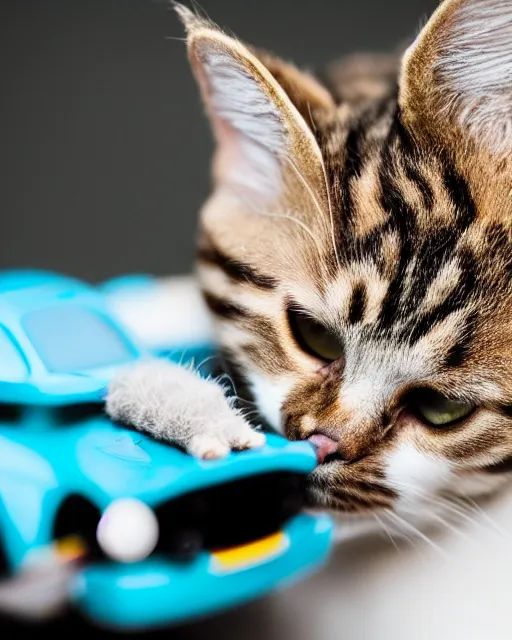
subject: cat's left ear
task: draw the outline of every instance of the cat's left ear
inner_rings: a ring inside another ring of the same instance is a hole
[[[399,102],[405,122],[420,135],[425,134],[437,140],[459,148],[468,141],[497,155],[508,155],[512,150],[512,0],[444,0],[404,56],[401,74]]]
[[[226,185],[250,202],[268,202],[280,197],[293,172],[311,189],[320,200],[328,198],[322,156],[313,132],[301,111],[318,108],[329,108],[333,104],[329,93],[306,76],[300,81],[299,72],[283,62],[274,75],[255,53],[236,39],[227,35],[208,21],[196,15],[177,3],[175,7],[187,30],[187,40],[189,56],[216,139],[215,177],[218,184]],[[287,91],[276,78],[277,72],[287,70],[285,79],[292,91]],[[291,92],[297,93],[297,100],[292,99]],[[277,62],[269,57],[271,63]]]

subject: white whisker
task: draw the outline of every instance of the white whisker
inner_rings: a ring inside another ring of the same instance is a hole
[[[392,511],[387,511],[388,515],[395,519],[400,525],[405,527],[412,532],[412,533],[425,542],[434,549],[441,555],[446,558],[448,558],[448,556],[444,550],[435,543],[426,535],[409,522],[400,516],[396,513]]]
[[[216,359],[216,356],[214,355],[212,356],[210,356],[204,359],[197,365],[196,369],[199,370],[207,363],[212,360]]]
[[[245,418],[249,418],[255,416],[259,416],[259,410],[255,409],[257,410],[248,411],[244,411],[242,410],[243,415]]]
[[[429,514],[429,518],[434,520],[440,523],[444,527],[449,530],[453,533],[469,541],[473,544],[478,548],[481,548],[481,545],[478,545],[474,539],[470,536],[459,529],[453,524],[439,514],[435,513],[431,511]],[[462,515],[449,508],[449,505],[447,505],[442,502],[435,502],[432,500],[431,502],[437,506],[445,509],[451,514],[455,513],[459,518]],[[412,510],[407,510],[408,514],[415,515],[415,512]]]
[[[282,219],[289,220],[295,223],[301,227],[308,235],[313,241],[318,254],[319,260],[320,265],[324,266],[324,261],[322,247],[322,243],[318,241],[313,232],[304,222],[293,216],[289,214],[283,213],[274,213],[261,210],[257,210],[257,213],[264,216]]]
[[[331,236],[335,255],[338,267],[341,271],[341,265],[339,256],[337,246],[335,235],[334,220],[331,197],[330,191],[330,187],[327,175],[324,164],[322,162],[322,169],[327,197],[328,206],[330,223],[331,229]]]
[[[414,549],[418,548],[413,539],[403,531],[403,528],[398,530],[394,522],[389,522],[390,518],[389,519],[389,514],[386,510],[380,514],[384,518],[388,518],[389,527],[393,530],[396,535],[400,536],[400,538],[404,538]]]
[[[379,524],[393,545],[398,552],[400,553],[401,551],[391,533],[388,528],[385,524],[383,520],[375,513],[372,513],[373,516]]]
[[[472,512],[476,512],[487,521],[488,524],[498,533],[504,537],[509,538],[511,537],[510,533],[501,528],[481,506],[471,498],[466,496],[462,497],[453,496],[452,500],[457,499],[457,504],[461,507],[463,506],[459,503],[470,502],[472,506],[466,505],[468,508],[472,508]]]
[[[302,173],[298,168],[295,163],[290,157],[286,157],[286,160],[292,168],[302,184],[308,193],[320,216],[320,220],[322,220],[324,212],[313,190],[305,178]]]
[[[333,248],[338,268],[341,270],[341,266],[337,246],[334,230],[334,222],[329,187],[327,180],[327,177],[324,169],[323,173],[325,182],[328,203],[331,237]],[[320,215],[323,219],[324,212],[313,190],[291,158],[287,157],[286,159],[294,170],[299,179],[308,192]]]
[[[233,391],[234,392],[236,393],[236,388],[234,382],[232,378],[227,372],[223,372],[223,373],[216,377],[215,380],[219,384],[223,385],[225,380],[227,380]]]
[[[471,525],[476,525],[483,526],[484,523],[490,525],[492,529],[504,537],[511,538],[510,534],[502,529],[477,502],[470,498],[453,495],[430,495],[418,488],[407,483],[401,482],[400,485],[410,493],[416,496],[421,500],[452,516],[458,524],[462,520]],[[475,544],[475,540],[471,536],[466,534],[449,522],[439,514],[433,513],[431,509],[428,516],[431,520],[435,520],[456,534],[465,538]],[[417,513],[417,509],[405,509],[409,514],[414,515]],[[481,549],[481,545],[475,545]]]
[[[468,514],[473,512],[470,510],[465,510],[453,504],[447,497],[439,495],[433,496],[428,494],[417,487],[401,481],[400,485],[409,492],[423,500],[436,506],[452,513],[471,524],[475,524],[477,521]],[[412,513],[414,512],[410,511],[408,512]]]

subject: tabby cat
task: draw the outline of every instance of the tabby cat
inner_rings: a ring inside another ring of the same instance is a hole
[[[509,478],[512,454],[512,0],[444,0],[400,61],[391,56],[355,57],[316,78],[265,52],[247,46],[182,6],[176,8],[187,30],[188,53],[216,139],[213,192],[202,210],[198,270],[205,301],[213,316],[219,345],[236,378],[244,383],[264,420],[291,439],[308,439],[317,446],[319,464],[309,480],[311,503],[343,512],[364,513],[432,514],[439,495],[473,496],[492,492]],[[107,407],[112,416],[187,447],[192,454],[212,459],[226,454],[230,448],[259,447],[266,436],[251,427],[218,385],[169,364],[147,362],[124,372],[112,383]]]

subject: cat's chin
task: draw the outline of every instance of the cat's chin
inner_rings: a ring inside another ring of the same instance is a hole
[[[338,542],[360,538],[387,535],[392,534],[393,538],[407,538],[411,535],[411,531],[426,530],[436,525],[436,509],[429,503],[416,500],[412,510],[408,504],[403,505],[399,499],[388,507],[381,507],[347,510],[343,502],[339,501],[327,491],[321,488],[313,481],[308,487],[308,511],[313,514],[326,511],[332,518],[335,526],[334,533],[334,540]]]
[[[336,460],[319,464],[309,476],[307,488],[307,498],[309,506],[358,516],[371,517],[374,512],[392,510],[399,496],[396,492],[383,482],[374,480],[371,474],[366,475],[364,470],[359,469],[357,473],[347,472],[347,466]]]
[[[332,497],[325,491],[316,486],[313,482],[308,488],[308,512],[314,515],[320,512],[327,512],[332,518],[334,522],[334,541],[339,542],[376,534],[381,530],[378,518],[375,517],[374,512],[370,510],[352,511],[345,511],[342,507],[337,505],[336,499]]]

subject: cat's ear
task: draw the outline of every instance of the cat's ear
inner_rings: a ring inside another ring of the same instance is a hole
[[[284,64],[278,65],[275,59],[267,56],[268,63],[275,66],[276,76],[279,72],[284,76],[282,85],[257,54],[204,19],[197,16],[178,3],[176,9],[186,28],[189,57],[210,119],[217,144],[216,160],[214,168],[216,180],[238,192],[242,197],[258,202],[274,200],[280,196],[292,168],[321,197],[326,188],[321,152],[313,134],[304,117],[308,108],[328,108],[332,102],[328,93],[307,76],[301,79],[298,71]],[[285,87],[285,82],[296,95],[293,102]]]
[[[404,56],[400,84],[400,104],[405,121],[420,133],[450,139],[450,144],[459,145],[468,139],[496,155],[510,154],[512,150],[512,0],[444,0]]]

